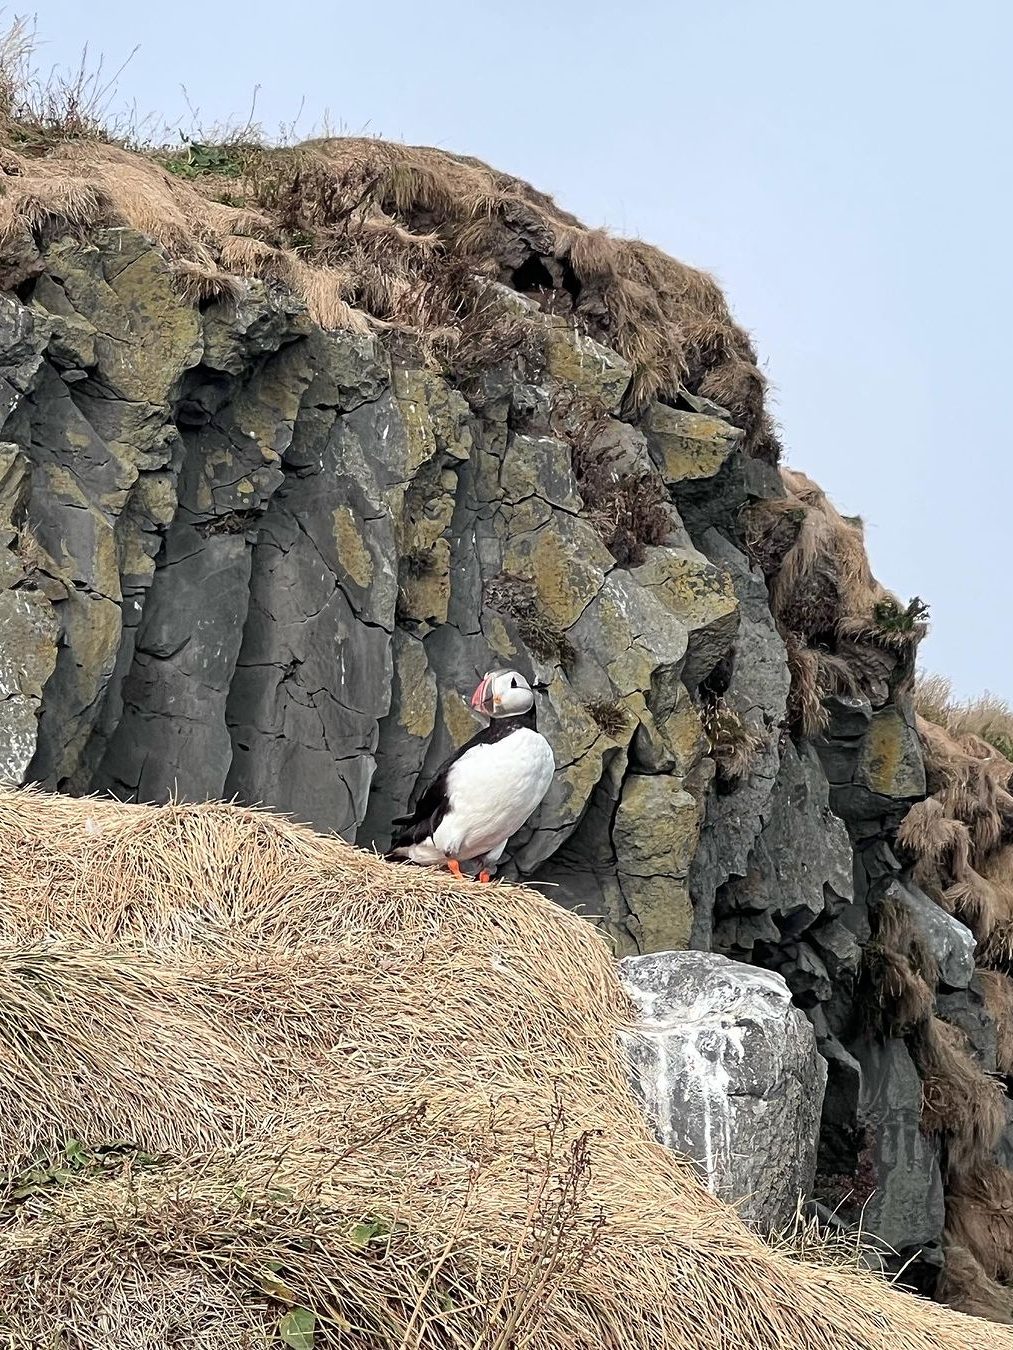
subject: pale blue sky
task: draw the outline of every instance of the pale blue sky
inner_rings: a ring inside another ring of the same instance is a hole
[[[863,514],[875,570],[906,599],[916,592],[932,606],[933,631],[922,658],[969,695],[986,687],[1013,699],[1013,642],[1007,625],[1008,528],[1013,507],[1010,418],[1013,312],[1010,170],[1013,162],[1013,0],[686,0],[530,4],[316,0],[299,3],[177,0],[171,5],[53,0],[37,15],[43,65],[77,64],[84,44],[112,70],[141,44],[119,79],[119,102],[161,112],[173,126],[190,123],[181,85],[207,124],[245,113],[258,84],[257,116],[270,134],[302,110],[298,129],[308,135],[328,114],[333,125],[474,154],[549,191],[587,223],[641,236],[719,277],[741,322],[754,333],[770,378],[790,464],[815,476],[846,512]]]

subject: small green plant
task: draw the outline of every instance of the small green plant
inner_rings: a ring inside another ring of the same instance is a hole
[[[893,634],[915,634],[928,619],[929,607],[916,596],[911,601],[907,607],[903,608],[896,602],[891,599],[881,601],[874,607],[874,616],[877,626],[886,632]]]
[[[78,1176],[87,1173],[108,1175],[129,1164],[133,1167],[158,1165],[159,1159],[141,1151],[129,1141],[116,1141],[88,1148],[77,1139],[67,1139],[60,1154],[38,1160],[19,1172],[7,1177],[0,1203],[10,1206],[68,1183]]]
[[[292,1350],[313,1350],[316,1321],[315,1314],[310,1310],[300,1306],[292,1309],[280,1319],[278,1329],[279,1338],[282,1344]]]
[[[235,145],[223,144],[204,144],[182,135],[183,150],[164,161],[164,167],[170,172],[180,177],[194,179],[207,175],[215,175],[220,177],[237,178],[243,174],[243,163]]]

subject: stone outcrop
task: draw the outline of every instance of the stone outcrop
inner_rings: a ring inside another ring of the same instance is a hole
[[[738,1206],[746,1221],[767,1234],[785,1230],[812,1188],[826,1071],[811,1028],[781,977],[708,953],[685,951],[624,958],[619,967],[638,1014],[635,1028],[625,1035],[634,1086],[663,1143],[695,1161],[710,1190]]]

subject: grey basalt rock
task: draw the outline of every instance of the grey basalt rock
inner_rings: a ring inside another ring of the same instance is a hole
[[[856,1207],[864,1206],[863,1226],[902,1257],[940,1239],[945,1215],[942,1183],[937,1153],[931,1140],[921,1131],[922,1085],[914,1063],[903,1041],[896,1038],[883,1042],[866,1040],[853,1049],[862,1069],[862,1091],[859,1113],[865,1127],[865,1147],[860,1165],[864,1191],[851,1197]]]
[[[919,933],[939,967],[940,983],[951,989],[965,989],[970,983],[975,971],[975,955],[976,939],[968,928],[934,902],[912,883],[903,884],[896,880],[886,889],[886,898],[899,900],[909,912]]]
[[[737,548],[715,531],[709,529],[701,543],[707,555],[716,564],[728,570],[739,602],[740,621],[736,647],[742,658],[737,661],[725,699],[729,705],[760,738],[760,746],[747,775],[733,794],[709,796],[700,842],[689,877],[695,912],[692,945],[704,950],[711,946],[715,895],[731,876],[745,877],[752,850],[763,826],[781,763],[777,732],[785,718],[789,681],[785,649],[770,612],[766,585],[762,575]]]
[[[29,478],[27,461],[15,445],[0,443],[0,783],[20,784],[36,751],[38,716],[44,686],[52,674],[57,660],[58,625],[49,598],[33,583],[14,546],[19,541],[17,521],[23,513]]]
[[[739,1206],[746,1220],[760,1231],[774,1231],[791,1221],[800,1195],[810,1193],[815,1170],[817,1139],[827,1068],[816,1050],[814,1033],[802,1012],[792,1006],[789,990],[780,976],[703,952],[665,952],[623,959],[619,970],[639,1016],[636,1025],[623,1035],[635,1090],[662,1143],[696,1161],[710,1190]]]
[[[765,810],[762,830],[750,855],[744,875],[730,880],[721,895],[724,910],[765,911],[778,915],[781,934],[790,939],[803,933],[823,914],[829,894],[847,902],[853,898],[852,851],[845,824],[829,809],[829,786],[817,755],[809,745],[798,749],[789,741],[783,748],[777,780]]]

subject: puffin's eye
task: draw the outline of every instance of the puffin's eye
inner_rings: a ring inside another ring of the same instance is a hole
[[[516,678],[511,678],[511,688],[516,689],[518,686]]]

